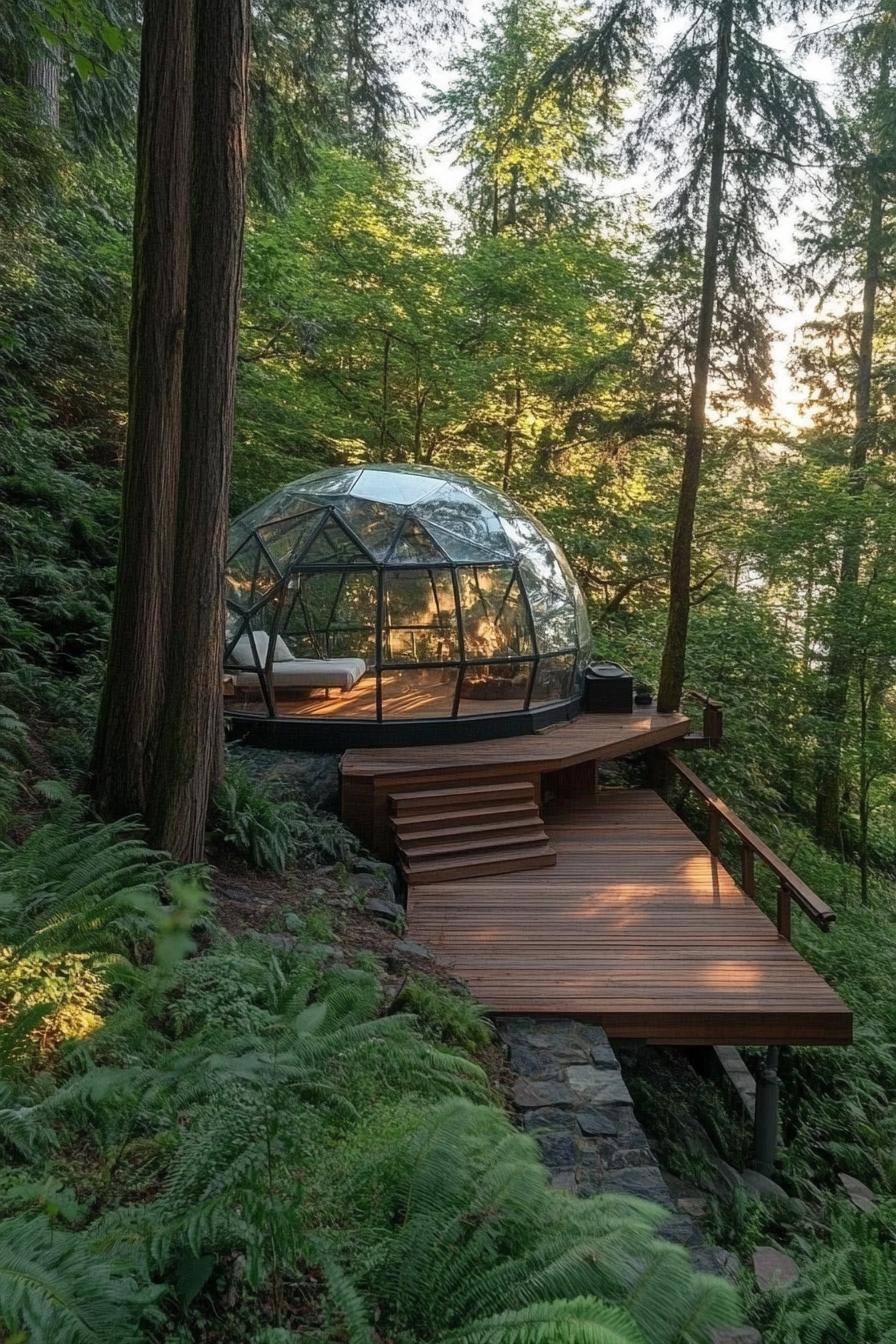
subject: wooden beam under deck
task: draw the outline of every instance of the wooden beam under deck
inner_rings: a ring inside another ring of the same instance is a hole
[[[658,795],[650,790],[609,790],[594,796],[558,799],[545,809],[546,830],[558,856],[555,868],[413,887],[409,896],[409,933],[416,940],[430,946],[493,1012],[571,1015],[596,1019],[612,1037],[633,1037],[669,1044],[843,1044],[851,1041],[852,1017],[845,1005]]]

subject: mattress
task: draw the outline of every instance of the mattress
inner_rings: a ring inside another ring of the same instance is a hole
[[[270,670],[271,682],[275,688],[322,688],[349,691],[368,669],[365,660],[360,658],[334,658],[330,659],[278,659],[272,662]],[[241,671],[234,674],[236,686],[242,689],[257,689],[259,684],[257,675],[248,671]]]

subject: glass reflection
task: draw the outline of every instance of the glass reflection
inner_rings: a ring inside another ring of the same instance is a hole
[[[233,522],[225,578],[227,695],[232,712],[311,716],[341,718],[438,718],[511,712],[549,704],[577,694],[593,640],[587,606],[563,552],[532,514],[493,488],[467,476],[430,467],[388,464],[330,468],[283,487]]]

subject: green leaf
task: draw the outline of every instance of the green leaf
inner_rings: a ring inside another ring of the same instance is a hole
[[[210,1254],[195,1255],[186,1250],[179,1260],[175,1272],[175,1287],[178,1299],[182,1306],[189,1306],[208,1281],[216,1264],[216,1257]]]
[[[103,42],[110,51],[117,52],[121,50],[124,44],[125,36],[122,29],[114,25],[106,23],[101,26],[100,34]]]
[[[72,59],[79,76],[84,80],[89,79],[95,72],[95,67],[94,63],[87,55],[82,52],[76,51],[72,53]]]

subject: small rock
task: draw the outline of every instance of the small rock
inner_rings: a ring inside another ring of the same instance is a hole
[[[618,1069],[618,1062],[615,1054],[611,1046],[607,1043],[593,1046],[591,1050],[591,1059],[596,1066],[601,1069]]]
[[[754,1327],[746,1326],[727,1326],[711,1330],[709,1336],[710,1344],[762,1344],[762,1338],[759,1332]]]
[[[698,1197],[687,1197],[676,1200],[676,1207],[684,1214],[692,1218],[697,1219],[703,1218],[707,1212],[707,1204],[705,1199]]]
[[[400,939],[394,944],[393,953],[403,956],[408,956],[423,959],[434,960],[434,954],[427,948],[421,944],[409,939]]]
[[[618,1133],[618,1124],[610,1115],[595,1109],[588,1109],[579,1113],[577,1117],[578,1126],[582,1134],[588,1137],[615,1137]]]
[[[629,1168],[656,1166],[655,1158],[645,1139],[635,1147],[618,1147],[610,1140],[605,1141],[608,1145],[609,1151],[604,1154],[604,1158],[607,1168],[611,1170]]]
[[[569,1085],[578,1092],[588,1094],[588,1099],[597,1104],[632,1104],[632,1100],[621,1074],[622,1073],[599,1070],[592,1065],[570,1065],[566,1070],[566,1075]]]
[[[371,874],[391,883],[394,878],[395,870],[391,864],[366,856],[358,856],[352,864],[352,871],[357,874]]]
[[[667,1206],[671,1203],[668,1191],[657,1166],[640,1166],[611,1171],[600,1184],[600,1192],[605,1193],[618,1193],[634,1196]]]
[[[764,1246],[756,1249],[753,1254],[752,1262],[757,1284],[762,1292],[788,1287],[797,1281],[799,1274],[799,1268],[791,1257],[774,1247]]]
[[[517,1108],[524,1110],[540,1107],[563,1107],[573,1105],[576,1099],[572,1090],[559,1080],[542,1081],[518,1079],[513,1088],[513,1100]]]
[[[396,901],[379,896],[369,896],[365,902],[364,908],[366,913],[370,914],[379,921],[391,925],[403,925],[405,918],[405,910]]]
[[[874,1211],[877,1199],[873,1191],[865,1184],[856,1178],[846,1173],[840,1172],[838,1177],[852,1203],[863,1212],[870,1213]]]
[[[744,1185],[762,1200],[771,1203],[780,1202],[785,1203],[789,1202],[789,1195],[777,1182],[757,1171],[752,1169],[745,1169],[741,1174],[741,1179]]]
[[[550,1053],[552,1060],[559,1063],[587,1062],[589,1054],[587,1045],[573,1037],[556,1035],[543,1031],[529,1033],[524,1037],[525,1043],[534,1050]]]
[[[528,1132],[537,1134],[547,1131],[560,1132],[574,1136],[577,1131],[574,1113],[568,1110],[561,1110],[554,1107],[527,1110],[521,1117],[523,1126]]]
[[[704,1246],[690,1249],[690,1259],[693,1267],[700,1272],[723,1277],[734,1283],[738,1281],[742,1268],[741,1263],[736,1254],[715,1246]]]
[[[558,1079],[561,1075],[561,1068],[549,1052],[535,1051],[524,1045],[512,1044],[510,1048],[510,1063],[515,1072],[529,1079],[537,1080]]]
[[[683,1214],[679,1214],[666,1221],[658,1230],[658,1234],[663,1240],[670,1241],[688,1248],[697,1248],[703,1246],[703,1237],[693,1219]]]
[[[570,1135],[549,1131],[536,1136],[544,1164],[553,1170],[560,1169],[572,1169],[578,1157],[574,1140]]]
[[[248,888],[216,877],[214,887],[216,897],[239,904],[252,905],[258,904],[259,900],[258,896]]]
[[[289,951],[295,949],[298,941],[296,937],[288,933],[278,932],[268,932],[255,935],[261,940],[267,943],[276,950]]]
[[[550,1174],[550,1184],[552,1188],[569,1192],[574,1195],[576,1191],[576,1178],[575,1171],[570,1169],[552,1171]]]

